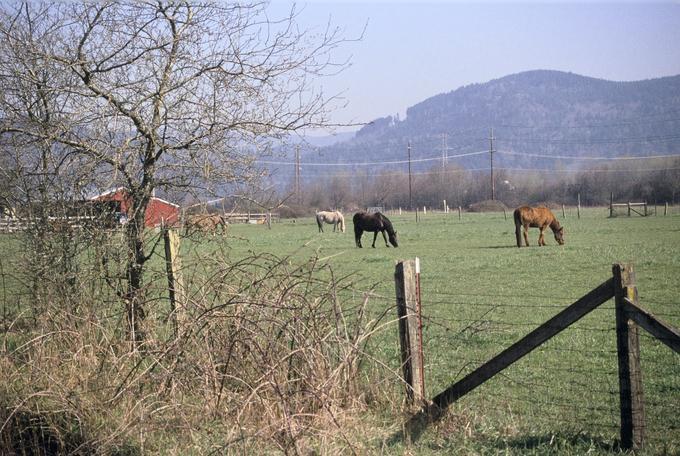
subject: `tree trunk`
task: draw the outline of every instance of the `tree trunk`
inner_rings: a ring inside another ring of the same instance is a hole
[[[126,269],[127,287],[125,302],[127,321],[127,334],[133,351],[137,350],[145,338],[143,324],[145,317],[145,291],[143,287],[143,281],[144,265],[147,259],[144,250],[145,211],[149,199],[142,196],[141,201],[135,201],[135,197],[131,194],[132,204],[131,212],[133,216],[127,225],[126,234],[128,257]]]

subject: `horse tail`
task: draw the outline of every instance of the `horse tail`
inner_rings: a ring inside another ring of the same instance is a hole
[[[515,226],[516,241],[517,247],[521,247],[522,243],[521,236],[521,225],[522,227],[521,212],[519,208],[514,211],[513,215]]]
[[[323,229],[322,225],[323,223],[322,216],[321,214],[317,212],[315,215],[316,215],[316,219],[319,230],[322,231]]]
[[[341,232],[344,233],[345,231],[345,225],[344,216],[338,211],[337,210],[337,214],[339,222]]]

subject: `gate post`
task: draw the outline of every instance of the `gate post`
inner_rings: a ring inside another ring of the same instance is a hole
[[[176,230],[168,228],[163,231],[166,260],[166,267],[168,282],[168,288],[170,301],[171,311],[170,315],[172,320],[174,336],[178,337],[178,323],[182,323],[185,317],[184,312],[185,301],[184,288],[184,284],[179,253],[180,245],[180,238]]]
[[[406,385],[407,400],[410,405],[421,405],[425,400],[422,336],[422,327],[420,301],[419,276],[419,258],[413,260],[405,260],[398,262],[395,268],[395,283],[401,352],[403,374]]]
[[[621,445],[623,449],[639,449],[643,446],[645,430],[644,402],[640,364],[639,336],[638,327],[629,317],[624,308],[624,297],[638,305],[638,295],[635,283],[635,272],[632,264],[613,264],[613,270],[616,322],[619,386],[621,427]]]

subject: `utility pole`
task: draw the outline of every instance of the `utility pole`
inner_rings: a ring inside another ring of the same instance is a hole
[[[409,209],[413,209],[412,202],[412,182],[411,161],[411,143],[409,139],[408,144],[408,167],[409,199]]]
[[[300,146],[296,144],[295,149],[295,158],[296,162],[295,169],[295,191],[298,205],[301,203],[300,186]]]
[[[442,170],[440,176],[440,188],[442,192],[444,192],[445,176],[448,156],[447,139],[447,135],[445,132],[442,136]]]
[[[448,157],[447,136],[448,136],[446,133],[442,134],[442,171],[444,172],[448,161]]]
[[[493,132],[493,128],[490,129],[490,134],[489,138],[490,142],[490,159],[491,181],[491,200],[495,200],[495,183],[494,179],[493,160],[493,156],[494,150],[493,143],[494,139]]]

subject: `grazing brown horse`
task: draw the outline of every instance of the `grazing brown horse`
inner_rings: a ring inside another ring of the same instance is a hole
[[[375,243],[378,232],[381,232],[385,241],[387,247],[389,247],[388,240],[389,235],[389,241],[394,247],[398,247],[397,234],[388,218],[379,212],[371,214],[360,212],[353,215],[353,220],[356,246],[362,249],[361,238],[364,231],[374,232],[374,237],[372,247],[375,248]],[[387,231],[387,237],[385,234]]]
[[[517,208],[514,212],[514,219],[516,230],[516,237],[517,247],[522,247],[521,232],[523,226],[523,234],[526,246],[529,246],[528,235],[528,227],[538,227],[540,231],[538,242],[539,246],[545,246],[544,231],[548,226],[552,229],[555,239],[560,245],[564,245],[564,228],[560,224],[552,212],[547,207],[535,207],[524,206]]]
[[[196,232],[215,233],[219,227],[223,233],[226,231],[227,223],[224,217],[218,214],[202,214],[198,215],[194,215],[188,216],[185,222],[185,231],[186,235]]]

